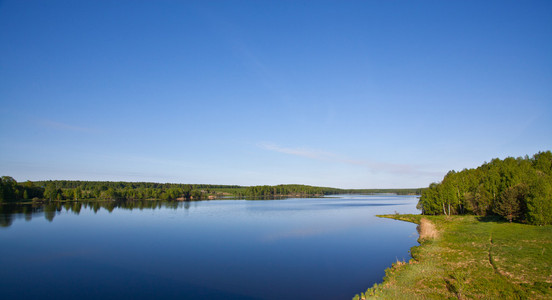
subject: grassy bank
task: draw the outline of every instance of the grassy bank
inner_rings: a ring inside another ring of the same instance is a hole
[[[375,285],[356,298],[409,299],[415,298],[430,299],[552,299],[552,226],[536,226],[504,222],[494,219],[480,219],[474,216],[453,216],[388,215],[381,216],[420,224],[420,246],[411,248],[413,259],[408,262],[398,262],[388,269],[383,283]]]

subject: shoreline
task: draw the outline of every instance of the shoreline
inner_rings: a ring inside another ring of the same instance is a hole
[[[412,259],[408,262],[397,261],[387,268],[383,280],[359,294],[352,299],[441,299],[447,298],[466,299],[476,298],[495,299],[552,299],[552,226],[537,226],[506,222],[496,218],[485,218],[472,216],[393,215],[377,215],[381,217],[418,224],[419,244],[410,249]]]

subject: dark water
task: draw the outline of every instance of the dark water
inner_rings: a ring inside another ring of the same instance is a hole
[[[384,270],[397,260],[409,260],[409,248],[417,244],[416,226],[410,223],[378,218],[373,215],[387,213],[418,213],[415,207],[418,198],[410,196],[373,196],[345,195],[340,198],[318,198],[252,201],[238,200],[225,200],[184,203],[161,203],[142,205],[113,205],[103,208],[98,205],[84,206],[69,204],[57,207],[25,208],[25,213],[8,214],[4,208],[0,218],[3,225],[0,229],[0,294],[2,299],[149,299],[153,298],[204,299],[350,299],[357,293],[382,280]]]

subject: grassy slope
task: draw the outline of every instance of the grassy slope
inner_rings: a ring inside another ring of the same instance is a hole
[[[367,290],[365,295],[377,298],[394,299],[410,299],[414,298],[431,299],[471,299],[475,298],[490,299],[552,299],[552,226],[534,226],[490,220],[479,220],[473,216],[422,216],[434,223],[440,235],[434,239],[420,240],[421,245],[412,249],[413,259],[408,263],[397,262],[390,268],[386,270],[386,276],[383,283]],[[420,223],[421,215],[390,215],[385,217]]]

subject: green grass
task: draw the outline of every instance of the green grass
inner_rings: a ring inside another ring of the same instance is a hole
[[[413,259],[408,263],[397,262],[387,270],[383,283],[375,285],[364,293],[367,298],[396,299],[546,299],[552,299],[552,226],[536,226],[504,222],[494,219],[480,219],[474,216],[452,216],[386,215],[385,217],[412,222],[419,224],[422,217],[432,222],[440,233],[436,239],[420,240],[420,246],[412,248]]]

